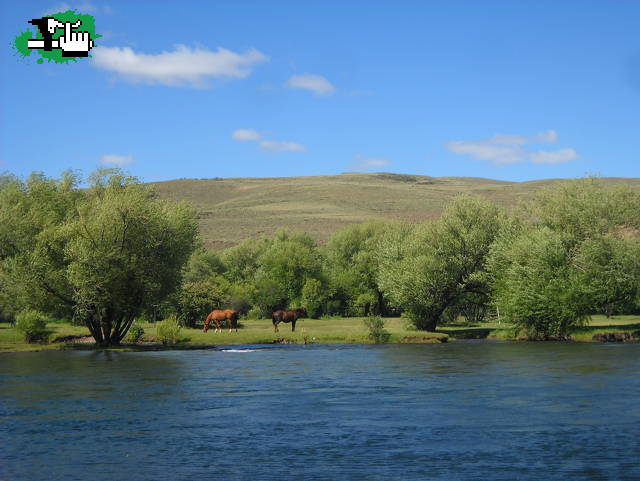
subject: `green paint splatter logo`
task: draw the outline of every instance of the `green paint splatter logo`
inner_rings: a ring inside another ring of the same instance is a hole
[[[76,61],[78,57],[90,57],[89,52],[95,46],[94,40],[100,37],[95,31],[95,20],[93,16],[78,13],[74,10],[68,10],[44,17],[30,20],[29,23],[38,29],[35,33],[29,30],[23,32],[15,38],[13,46],[17,54],[26,57],[30,56],[34,51],[40,55],[36,63],[43,64],[45,59],[49,62],[64,63],[71,61]]]

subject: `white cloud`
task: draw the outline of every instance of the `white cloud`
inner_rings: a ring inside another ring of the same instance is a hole
[[[134,83],[159,84],[169,86],[186,86],[198,88],[205,88],[210,86],[207,80],[217,78],[245,78],[252,72],[252,68],[257,64],[269,60],[266,56],[254,48],[241,54],[222,48],[212,51],[202,48],[190,48],[184,45],[177,45],[174,51],[155,54],[138,53],[128,47],[96,47],[92,52],[94,65],[99,68],[116,73],[122,78]]]
[[[261,134],[252,129],[237,129],[232,134],[232,139],[239,141],[256,141],[261,139]]]
[[[556,143],[559,138],[557,133],[553,130],[546,130],[548,131],[541,132],[537,134],[531,139],[531,143]]]
[[[297,152],[303,152],[307,150],[305,146],[298,143],[286,141],[262,140],[262,135],[253,129],[239,129],[232,132],[232,138],[237,141],[244,142],[252,141],[257,142],[260,149],[278,152],[284,152],[288,151]]]
[[[98,13],[111,14],[113,9],[107,5],[98,6],[90,2],[74,3],[71,4],[63,2],[45,11],[43,15],[49,15],[60,12],[65,12],[69,10],[74,10],[81,14],[89,14],[93,15]]]
[[[311,74],[305,74],[303,75],[294,75],[287,81],[286,85],[293,88],[298,88],[312,91],[315,95],[320,96],[332,95],[337,89],[323,76]]]
[[[130,164],[134,161],[134,158],[131,154],[127,155],[105,154],[99,160],[101,164],[110,166],[121,167]]]
[[[446,148],[450,151],[458,154],[471,156],[474,160],[488,161],[495,166],[505,165],[529,161],[536,163],[543,163],[552,164],[568,162],[581,158],[574,149],[562,149],[554,151],[539,150],[535,151],[528,150],[525,146],[545,143],[552,144],[558,142],[558,133],[552,130],[548,130],[531,136],[497,134],[487,140],[475,141],[452,141],[446,144]]]
[[[279,141],[265,140],[258,143],[262,150],[269,150],[281,152],[288,151],[307,151],[306,147],[301,144],[293,142],[283,141]]]
[[[568,148],[566,149],[562,149],[550,152],[541,150],[530,154],[531,160],[535,163],[540,163],[553,164],[564,163],[580,159],[580,157],[574,149]]]
[[[361,171],[374,170],[384,168],[392,163],[387,159],[381,158],[367,158],[359,154],[353,155],[359,161],[349,165],[349,169],[355,171]]]
[[[447,149],[457,154],[466,155],[470,155],[473,159],[489,161],[495,165],[502,165],[516,163],[525,160],[527,153],[519,144],[503,145],[496,145],[489,142],[491,141],[452,141],[447,144]]]

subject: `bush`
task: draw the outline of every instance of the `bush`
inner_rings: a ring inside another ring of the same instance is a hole
[[[566,338],[572,329],[581,326],[586,322],[591,304],[584,294],[585,286],[576,275],[576,271],[572,265],[571,250],[567,248],[564,233],[554,232],[545,227],[533,229],[516,238],[498,242],[494,248],[489,262],[497,304],[505,320],[511,323],[528,338],[537,339]]]
[[[364,323],[367,328],[369,332],[368,337],[372,340],[377,344],[384,343],[388,342],[391,334],[384,328],[384,320],[379,316],[370,316],[364,320]]]
[[[41,312],[36,310],[25,310],[16,315],[16,330],[23,335],[26,342],[29,343],[40,341],[46,341],[48,337],[48,332],[46,329],[47,320],[45,315]]]
[[[306,308],[310,318],[318,318],[322,313],[322,304],[326,297],[326,293],[320,280],[313,278],[308,278],[305,283],[302,290],[302,303]]]
[[[130,328],[125,338],[125,342],[129,344],[137,344],[145,333],[144,329],[140,326],[134,323]]]
[[[215,306],[225,305],[228,299],[227,298],[224,285],[226,281],[217,279],[218,282],[210,280],[183,283],[177,297],[178,317],[186,327],[193,327],[202,322]]]
[[[349,313],[354,316],[367,316],[371,314],[377,303],[377,299],[375,294],[371,291],[367,291],[358,295],[357,297],[350,302]]]
[[[264,314],[263,310],[259,307],[254,307],[247,313],[246,318],[252,320],[256,320],[261,319],[265,317]]]
[[[176,316],[171,316],[157,323],[156,330],[156,337],[158,341],[162,342],[162,344],[175,344],[179,341],[179,337],[181,329],[180,323]]]

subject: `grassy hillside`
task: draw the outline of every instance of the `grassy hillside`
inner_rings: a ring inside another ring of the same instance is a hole
[[[271,234],[283,227],[307,231],[321,241],[325,241],[333,232],[349,224],[372,219],[395,219],[416,221],[436,218],[450,199],[460,193],[480,195],[508,208],[514,208],[520,200],[530,198],[535,191],[558,181],[553,179],[519,183],[478,178],[454,177],[433,177],[384,173],[360,174],[349,173],[332,176],[270,178],[184,179],[154,183],[160,197],[191,202],[199,211],[201,233],[208,249],[222,249],[236,244],[245,238]],[[602,180],[611,185],[626,184],[640,190],[640,178],[608,178]]]

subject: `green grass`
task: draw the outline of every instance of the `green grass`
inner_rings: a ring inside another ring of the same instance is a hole
[[[296,326],[296,332],[291,332],[291,324],[280,324],[279,332],[275,333],[270,319],[252,320],[242,320],[239,332],[230,332],[226,329],[218,334],[212,329],[205,333],[200,329],[183,328],[180,333],[181,343],[192,345],[223,345],[270,344],[283,340],[297,344],[312,343],[332,344],[341,343],[371,343],[362,318],[339,318],[335,319],[309,319],[299,320]],[[60,323],[51,324],[47,326],[51,331],[50,344],[26,344],[11,325],[0,323],[0,352],[30,351],[39,350],[64,349],[73,346],[66,343],[56,343],[55,340],[71,335],[80,336],[89,336],[87,328]],[[395,343],[407,342],[418,343],[437,342],[448,336],[443,333],[430,333],[406,329],[404,319],[391,318],[386,320],[385,327],[391,334],[390,342]],[[148,323],[142,323],[145,333],[143,341],[153,341],[156,330],[155,325]]]
[[[363,318],[334,318],[330,319],[309,319],[299,320],[296,325],[296,331],[292,333],[290,324],[279,324],[279,332],[275,333],[270,319],[252,320],[241,320],[241,327],[237,333],[224,330],[220,333],[215,333],[212,329],[205,333],[200,329],[182,329],[182,337],[187,338],[189,343],[194,344],[238,345],[243,344],[270,344],[282,339],[299,344],[310,343],[332,344],[341,343],[369,343],[373,342],[368,338],[368,332],[363,323]],[[440,338],[448,337],[443,333],[427,333],[406,329],[404,319],[396,318],[387,318],[385,322],[385,327],[391,334],[390,342],[439,342]],[[153,325],[143,325],[146,332],[153,333]]]
[[[490,199],[507,208],[514,208],[520,201],[531,197],[537,190],[559,181],[553,179],[519,183],[477,178],[455,177],[433,177],[384,173],[361,174],[349,173],[332,176],[269,178],[181,179],[153,184],[161,198],[190,201],[198,211],[201,235],[208,249],[222,249],[236,244],[246,238],[272,235],[282,227],[308,232],[322,243],[334,232],[347,225],[373,219],[392,219],[410,221],[418,221],[437,218],[446,204],[455,196],[461,193],[475,194]],[[601,180],[608,185],[627,184],[640,190],[640,179],[605,178]]]
[[[640,330],[640,316],[614,316],[607,319],[604,315],[593,316],[590,325],[574,330],[571,335],[575,341],[591,341],[593,335],[598,333],[607,332],[631,332]]]
[[[291,332],[291,324],[280,324],[278,333],[274,333],[271,321],[267,319],[257,320],[241,320],[241,327],[238,332],[229,332],[225,329],[222,333],[215,333],[213,329],[206,333],[200,329],[182,328],[180,336],[182,345],[204,346],[223,345],[267,344],[280,340],[301,344],[308,343],[329,344],[352,343],[371,343],[362,318],[333,318],[331,319],[306,319],[297,321],[296,332]],[[497,339],[510,340],[514,338],[512,329],[503,323],[491,322],[469,326],[462,321],[441,327],[434,333],[409,329],[405,319],[397,318],[385,318],[385,327],[391,334],[390,343],[425,343],[440,342],[444,337],[452,340],[461,339]],[[67,336],[89,336],[87,328],[61,323],[50,323],[47,327],[51,332],[48,344],[26,344],[15,329],[6,323],[0,323],[0,352],[13,352],[64,349],[75,347],[71,344],[55,341]],[[575,341],[590,342],[594,334],[601,332],[630,332],[640,330],[640,315],[615,316],[609,319],[599,315],[593,317],[589,325],[575,330],[570,334]],[[148,323],[142,323],[145,333],[143,340],[154,341],[155,325]]]
[[[52,350],[63,348],[64,344],[55,341],[61,338],[68,336],[88,336],[89,332],[87,328],[80,326],[74,326],[67,323],[57,322],[47,323],[47,329],[49,332],[49,343],[37,343],[29,344],[24,341],[22,335],[13,327],[7,323],[0,323],[0,353],[5,352],[27,351]]]
[[[608,319],[603,315],[594,315],[586,326],[572,330],[570,334],[574,341],[585,342],[591,342],[594,334],[604,332],[631,332],[640,330],[640,315],[621,315],[612,317]],[[513,340],[516,338],[514,329],[510,326],[496,321],[470,326],[462,322],[455,324],[440,327],[439,332],[443,332],[449,335],[453,339],[485,339]]]

